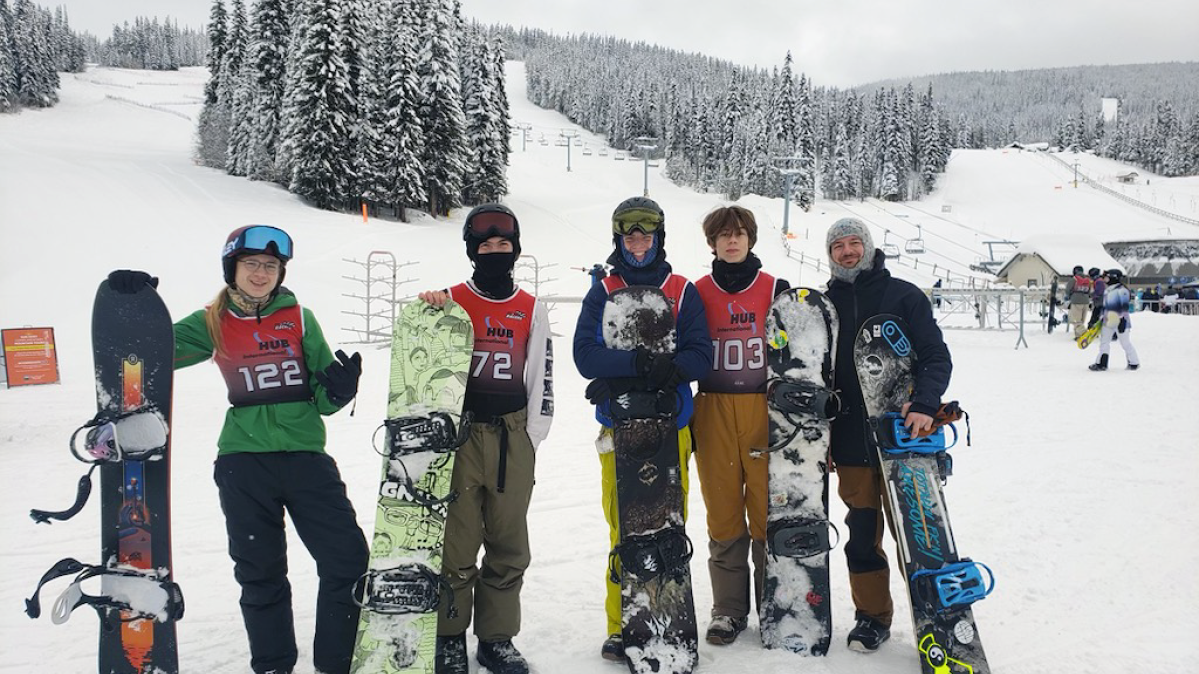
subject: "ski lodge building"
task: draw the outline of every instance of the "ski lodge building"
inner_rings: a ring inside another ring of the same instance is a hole
[[[1019,244],[1014,255],[996,272],[997,282],[1017,287],[1048,287],[1056,280],[1063,283],[1071,277],[1074,266],[1080,265],[1085,269],[1096,267],[1102,270],[1115,268],[1126,269],[1105,248],[1098,240],[1081,237],[1068,237],[1057,235],[1038,235],[1027,238]]]

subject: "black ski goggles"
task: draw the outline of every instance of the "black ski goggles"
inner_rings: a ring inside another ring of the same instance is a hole
[[[472,216],[466,224],[466,229],[469,235],[481,239],[485,239],[495,236],[506,238],[514,238],[517,234],[517,220],[507,213],[499,212],[482,212]]]
[[[234,251],[260,251],[267,252],[273,244],[276,254],[285,261],[290,260],[293,256],[293,245],[291,237],[281,229],[264,225],[254,225],[245,228],[234,240],[227,243],[225,253],[226,255]]]
[[[623,236],[629,235],[636,231],[640,231],[645,234],[654,234],[663,226],[663,218],[661,214],[650,209],[635,208],[623,212],[613,217],[613,231],[617,234]]]

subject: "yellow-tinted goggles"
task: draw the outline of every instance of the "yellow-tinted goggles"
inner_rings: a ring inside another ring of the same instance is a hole
[[[638,208],[624,211],[613,218],[613,231],[622,236],[628,235],[638,230],[646,234],[653,234],[661,228],[663,221],[661,214],[652,210]]]

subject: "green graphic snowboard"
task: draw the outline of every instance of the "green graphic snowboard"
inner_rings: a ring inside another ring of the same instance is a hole
[[[462,409],[474,341],[470,318],[462,307],[450,301],[440,309],[418,300],[406,304],[394,327],[387,417],[382,428],[386,431],[385,448],[378,448],[384,457],[369,568],[354,591],[362,610],[351,670],[353,674],[433,673],[436,644],[437,610],[441,594],[450,590],[441,573],[446,508],[456,495],[449,492],[456,448],[461,444]]]

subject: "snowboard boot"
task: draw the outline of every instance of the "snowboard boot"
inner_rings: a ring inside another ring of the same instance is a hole
[[[1127,365],[1127,369],[1131,371],[1135,371],[1139,369],[1139,364],[1136,364],[1130,363]]]
[[[1097,362],[1089,366],[1090,371],[1106,371],[1108,368],[1108,358],[1109,354],[1102,354]]]
[[[435,670],[436,674],[468,674],[469,668],[465,633],[448,636],[438,636],[436,640]]]
[[[623,644],[622,634],[616,633],[609,636],[607,640],[603,643],[601,650],[601,656],[606,660],[617,662],[622,662],[626,660]]]
[[[877,651],[881,644],[888,640],[890,636],[889,627],[872,618],[866,617],[860,617],[848,636],[847,645],[850,650],[866,653]]]
[[[708,643],[716,645],[725,645],[732,644],[740,633],[747,628],[747,618],[735,618],[723,615],[718,615],[713,617],[706,634],[706,639]]]
[[[528,664],[521,654],[515,647],[510,639],[496,642],[488,642],[480,641],[477,656],[478,663],[487,669],[493,674],[529,674]]]

